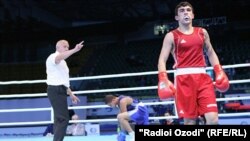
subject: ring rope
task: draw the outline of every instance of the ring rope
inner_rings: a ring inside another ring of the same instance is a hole
[[[46,108],[30,108],[14,109],[0,109],[0,113],[7,112],[5,113],[10,112],[26,112],[30,111],[28,112],[35,111],[48,111],[53,109],[50,107]],[[80,106],[72,107],[68,107],[68,109],[88,109],[105,108],[109,108],[109,106],[105,105],[92,105],[88,106]],[[217,98],[216,101],[225,101],[242,100],[246,100],[250,99],[250,96],[247,96],[243,97],[238,97],[222,98]],[[174,101],[166,101],[162,102],[144,102],[144,105],[148,105],[149,106],[154,105],[158,105],[162,104],[164,105],[173,104],[176,102]]]
[[[142,87],[138,87],[122,88],[107,89],[97,90],[91,90],[77,91],[72,92],[75,94],[85,94],[98,93],[113,92],[130,91],[146,90],[150,90],[157,89],[157,86],[146,86]],[[32,94],[18,94],[4,95],[0,95],[0,99],[3,98],[13,98],[30,97],[43,97],[47,96],[47,93],[34,93]],[[240,80],[233,80],[229,81],[230,84],[245,83],[249,83],[250,81],[250,79],[244,79]]]
[[[149,72],[130,73],[117,74],[107,75],[91,76],[78,77],[76,78],[70,78],[70,80],[84,80],[97,79],[112,78],[123,77],[138,76],[147,75],[158,74],[158,71],[151,71]],[[0,85],[19,84],[29,84],[40,83],[44,83],[47,81],[45,80],[24,80],[22,81],[8,81],[4,82],[0,81]],[[242,64],[228,65],[221,66],[225,69],[229,68],[233,68],[246,67],[250,66],[250,63],[246,63]],[[173,73],[176,71],[172,70],[168,70],[167,73]],[[206,67],[206,70],[211,70],[214,68],[212,67]]]
[[[4,123],[0,123],[0,127],[5,126],[12,126],[29,125],[44,125],[53,123],[53,121],[36,121],[34,122],[18,122]],[[108,122],[112,122],[117,121],[117,118],[113,118],[111,119],[96,119],[82,120],[78,120],[74,121],[70,120],[70,123],[74,123],[78,122],[83,123],[95,123]],[[240,113],[222,113],[217,115],[220,117],[232,117],[245,116],[249,116],[250,114],[250,112],[242,112]],[[149,117],[149,120],[159,120],[163,119],[178,118],[178,116],[160,116],[158,117]]]

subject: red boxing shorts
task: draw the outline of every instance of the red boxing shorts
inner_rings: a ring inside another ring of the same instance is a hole
[[[196,118],[199,116],[209,112],[218,112],[216,98],[214,87],[211,77],[207,74],[205,68],[178,68],[176,71],[175,76],[176,94],[175,96],[178,115],[181,118]]]

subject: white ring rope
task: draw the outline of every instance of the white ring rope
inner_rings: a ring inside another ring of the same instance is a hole
[[[110,78],[125,77],[136,76],[149,75],[158,74],[158,71],[150,71],[152,72],[147,72],[131,73],[118,74],[106,75],[94,76],[80,77],[74,78],[70,78],[70,80],[82,80],[99,79]],[[19,84],[31,84],[40,83],[44,83],[47,81],[45,80],[24,80],[22,81],[8,81],[4,82],[0,81],[0,85]],[[224,69],[231,68],[247,67],[250,66],[250,63],[245,63],[243,64],[228,65],[224,65],[223,67]],[[212,67],[206,67],[206,70],[211,70],[214,68]],[[174,70],[168,70],[167,73],[174,73]]]
[[[53,122],[51,121],[37,121],[33,122],[18,122],[4,123],[0,123],[0,127],[3,126],[8,126],[27,125],[36,125],[49,124]],[[40,111],[52,111],[52,110],[51,106],[50,108],[41,108],[23,109],[8,109],[0,110],[0,114],[2,112],[15,112]],[[98,122],[96,123],[105,122],[113,122],[118,120],[116,119],[92,119],[88,120],[84,120],[70,121],[70,123],[75,122],[89,123]],[[220,112],[219,117],[227,117],[248,116],[250,115],[250,112],[244,112],[240,113],[221,113]],[[69,109],[84,109],[101,108],[107,108],[110,106],[104,105],[95,105],[93,106],[83,106],[69,107]],[[245,100],[250,99],[250,96],[245,96],[247,97],[239,97],[223,98],[219,98],[215,99],[218,101],[222,101],[229,100],[227,101],[234,100]],[[163,102],[148,102],[143,104],[148,105],[170,104],[174,104],[176,102],[174,101],[165,101]],[[178,116],[167,116],[169,117],[163,116],[159,116],[157,117],[149,117],[150,120],[171,119],[169,118],[178,118]]]
[[[97,93],[114,92],[131,91],[148,90],[152,90],[157,89],[157,86],[145,86],[141,87],[137,87],[123,88],[104,89],[100,90],[91,90],[77,91],[72,92],[75,94],[86,94]],[[18,94],[4,95],[0,95],[0,99],[3,98],[13,98],[30,97],[43,97],[47,96],[47,93],[34,93],[32,94]],[[241,80],[233,80],[229,81],[230,84],[245,83],[249,83],[250,81],[250,79],[245,79]]]
[[[6,112],[20,112],[31,111],[29,112],[34,111],[48,111],[53,109],[50,107],[46,108],[28,108],[24,109],[26,108],[18,109],[0,109],[0,113],[4,112],[8,113]],[[89,106],[82,106],[68,107],[68,109],[90,109],[103,108],[107,108],[110,106],[104,105],[91,105]],[[250,96],[247,96],[243,97],[237,97],[221,98],[217,98],[216,101],[225,101],[242,100],[246,100],[250,99]],[[164,101],[162,102],[147,102],[143,104],[145,105],[149,105],[147,106],[156,105],[161,105],[159,104],[166,105],[173,104],[176,102],[174,101]]]
[[[11,126],[28,125],[39,125],[50,124],[54,122],[52,121],[37,121],[33,122],[18,122],[4,123],[0,123],[0,127],[3,126]],[[109,122],[113,122],[118,120],[115,118],[111,118],[113,119],[97,119],[81,120],[76,120],[72,121],[71,119],[70,123],[75,123],[79,122],[84,123],[94,123]],[[250,114],[250,112],[241,112],[239,113],[222,113],[217,116],[222,117],[232,117],[245,116],[249,116]],[[160,116],[158,117],[149,117],[149,120],[156,120],[165,119],[178,118],[178,116]]]
[[[127,91],[144,90],[148,90],[157,89],[157,86],[147,86],[145,87],[138,87],[124,88],[110,89],[94,90],[76,91],[72,92],[75,94],[84,94],[110,92]],[[159,72],[155,71],[153,72],[146,72],[134,73],[116,74],[109,75],[93,76],[86,77],[70,78],[70,80],[86,80],[93,79],[112,78],[119,77],[134,76],[149,75],[156,74]],[[22,94],[0,95],[0,99],[3,98],[12,98],[31,97],[43,97],[47,96],[47,93],[35,93],[31,94]],[[12,81],[0,82],[0,85],[21,84],[25,84],[40,83],[44,83],[47,81],[45,80],[26,80],[24,81]],[[224,68],[245,67],[246,67],[250,66],[250,63],[246,63],[244,64],[226,65],[222,67]],[[250,82],[250,79],[246,79],[242,80],[232,80],[228,83],[232,84],[241,83],[246,83]],[[169,70],[168,73],[172,73],[175,71],[173,70]],[[208,67],[205,69],[213,69],[212,67]]]
[[[127,91],[144,90],[148,90],[157,89],[157,86],[147,86],[145,87],[141,87],[121,88],[109,89],[95,90],[75,91],[74,94],[84,94],[97,93],[110,92]],[[159,72],[155,71],[153,72],[129,73],[108,75],[96,76],[84,77],[72,78],[69,80],[82,80],[97,79],[110,78],[121,77],[134,76],[147,75],[156,74]],[[0,127],[3,126],[8,126],[29,125],[39,125],[53,123],[53,117],[52,115],[51,121],[46,121],[24,122],[18,122],[4,123],[0,123]],[[50,106],[49,108],[37,108],[15,109],[0,109],[0,113],[19,112],[45,111],[51,111],[51,112],[53,116],[52,109],[53,110]],[[37,93],[33,94],[18,94],[4,95],[0,95],[0,99],[3,98],[10,98],[31,97],[38,97],[47,96],[47,94],[45,93]],[[26,80],[24,81],[14,81],[0,82],[0,85],[19,84],[25,84],[43,83],[47,81],[43,80]],[[89,120],[85,120],[69,121],[72,122],[81,122],[85,123],[92,122],[110,122],[117,121],[117,119],[93,119]],[[91,106],[81,106],[69,107],[69,109],[83,109],[102,108],[106,108],[110,106],[104,105],[93,105]],[[221,113],[220,112],[219,117],[226,117],[231,116],[229,117],[240,116],[249,116],[250,112],[245,112],[243,113]],[[218,101],[244,100],[250,99],[250,96],[246,96],[244,97],[240,97],[220,98],[215,99]],[[144,104],[146,105],[173,104],[175,104],[175,101],[164,101],[162,102],[148,102]],[[240,64],[223,66],[224,69],[228,68],[237,67],[246,67],[250,66],[250,62],[246,64]],[[176,116],[160,116],[158,117],[151,117],[148,119],[153,120],[158,119],[179,118]],[[249,83],[250,79],[245,79],[243,80],[232,80],[231,79],[230,84],[244,83]],[[172,73],[175,71],[171,70],[166,72],[170,73]],[[205,69],[213,69],[212,67],[208,67]]]

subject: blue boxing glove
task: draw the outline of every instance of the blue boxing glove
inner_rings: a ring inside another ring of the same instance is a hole
[[[118,133],[117,140],[118,141],[126,141],[126,132],[125,131],[121,131]]]

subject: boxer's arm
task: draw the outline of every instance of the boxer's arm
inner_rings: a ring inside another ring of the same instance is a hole
[[[168,58],[171,51],[172,49],[173,51],[173,36],[172,32],[168,32],[170,33],[167,33],[164,39],[162,47],[158,61],[158,72],[166,72],[166,62]]]
[[[129,97],[124,97],[126,98],[121,99],[119,105],[120,109],[120,113],[127,112],[127,106],[129,103],[129,99],[130,101]]]
[[[206,30],[204,28],[203,31],[204,29],[205,42],[205,46],[207,50],[207,54],[210,62],[214,69],[215,75],[215,86],[218,91],[223,92],[227,91],[228,90],[230,86],[229,85],[229,80],[226,74],[222,68],[219,61],[218,57],[215,52],[211,44],[209,36]]]
[[[210,62],[212,66],[219,64],[220,64],[218,57],[214,50],[210,41],[210,38],[208,32],[204,29],[203,29],[205,41],[205,45],[206,53],[209,59],[209,63]]]
[[[170,53],[173,49],[173,41],[174,39],[173,34],[174,33],[170,32],[165,36],[163,43],[161,51],[158,62],[158,95],[160,99],[162,99],[169,98],[173,96],[175,92],[175,89],[171,81],[168,80],[168,77],[166,71],[166,65],[165,65]]]

